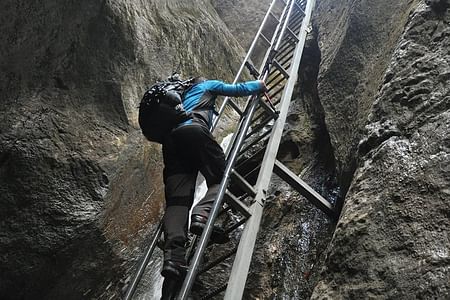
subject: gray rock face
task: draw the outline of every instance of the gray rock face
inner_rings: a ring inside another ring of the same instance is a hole
[[[450,113],[449,65],[450,59],[450,14],[432,10],[421,3],[412,15],[396,49],[371,112],[365,136],[360,145],[359,165],[347,197],[344,209],[329,249],[326,265],[319,283],[315,289],[312,299],[448,299],[450,294],[449,284],[450,274],[449,239],[448,233],[450,210],[449,202],[450,178],[449,164],[450,160]]]
[[[3,39],[0,43],[0,90],[3,97],[0,112],[0,299],[118,299],[133,262],[142,252],[143,241],[151,232],[163,209],[162,164],[158,145],[146,143],[137,128],[137,103],[145,87],[175,70],[194,75],[199,74],[212,78],[232,79],[243,53],[239,42],[246,48],[270,1],[243,0],[179,1],[172,0],[44,1],[36,2],[3,0],[0,15],[0,27]],[[312,298],[351,299],[383,298],[400,299],[445,299],[449,292],[449,147],[449,25],[448,0],[427,0],[428,6],[415,0],[345,1],[318,0],[312,35],[308,43],[299,73],[299,83],[278,157],[328,199],[337,199],[340,192],[347,195],[345,207],[330,247],[324,251],[334,226],[325,216],[275,178],[264,219],[245,299],[308,299],[318,281]],[[410,11],[416,9],[403,35]],[[319,272],[326,253],[327,258],[323,272]]]
[[[410,10],[415,7],[418,1],[391,1],[387,0],[375,1],[366,0],[360,1],[334,1],[323,0],[317,1],[314,22],[318,29],[319,46],[322,52],[322,59],[318,82],[318,88],[319,98],[325,111],[326,122],[335,154],[339,180],[345,192],[349,186],[355,166],[355,154],[358,143],[361,138],[373,100],[381,83],[390,58],[404,27]]]
[[[272,0],[213,0],[211,1],[217,12],[226,25],[245,50],[248,49],[260,24],[270,5]],[[244,14],[245,18],[241,18],[238,16],[243,16]]]
[[[0,14],[2,38],[0,45],[0,88],[3,99],[0,109],[0,204],[0,299],[75,299],[119,297],[121,284],[119,280],[127,270],[121,263],[140,249],[133,250],[160,215],[162,198],[161,167],[158,147],[145,142],[136,126],[137,112],[136,107],[145,86],[168,75],[175,69],[190,74],[230,79],[237,66],[241,49],[208,1],[63,1],[57,2],[3,1]]]

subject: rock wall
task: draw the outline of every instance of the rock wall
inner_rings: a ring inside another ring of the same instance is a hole
[[[322,58],[318,81],[318,88],[319,98],[324,108],[327,127],[330,135],[334,151],[340,182],[345,193],[349,185],[355,168],[355,154],[358,143],[362,136],[371,105],[381,82],[391,56],[405,25],[409,12],[419,2],[410,0],[392,1],[385,0],[373,1],[368,0],[358,1],[349,0],[341,1],[318,0],[316,6],[314,23],[319,33],[318,40],[322,54]]]
[[[255,37],[254,36],[260,25],[272,1],[273,0],[262,0],[258,1],[254,0],[213,0],[211,1],[217,12],[230,30],[233,35],[239,42],[246,51]],[[235,18],[240,15],[245,15],[245,18]]]
[[[176,71],[231,80],[243,54],[241,46],[246,47],[270,1],[163,0],[49,1],[34,2],[4,0],[0,14],[0,27],[4,37],[0,43],[0,90],[3,97],[0,116],[0,299],[107,299],[119,297],[134,260],[142,253],[143,241],[151,232],[162,211],[163,192],[159,146],[145,142],[136,126],[137,112],[135,108],[145,86]],[[309,299],[314,287],[313,299],[394,298],[448,298],[449,259],[448,255],[449,195],[449,94],[448,90],[449,32],[448,0],[428,0],[429,7],[419,0],[388,1],[318,0],[311,33],[299,73],[299,83],[278,157],[324,196],[338,202],[347,194],[345,206],[330,246],[325,250],[334,226],[330,220],[275,178],[246,291],[247,299]],[[318,272],[326,254],[327,258],[323,272]]]
[[[144,88],[158,78],[164,78],[176,70],[189,74],[231,79],[242,51],[209,1],[107,1],[3,1],[0,16],[0,26],[3,38],[0,44],[0,89],[2,96],[0,128],[0,216],[0,299],[62,299],[117,298],[123,285],[119,280],[125,276],[127,265],[121,264],[138,253],[141,240],[159,217],[162,204],[161,164],[158,147],[145,142],[136,127],[137,103]]]
[[[344,209],[328,251],[327,261],[319,282],[311,299],[448,299],[450,292],[449,286],[450,270],[448,229],[450,225],[449,189],[450,185],[449,155],[450,97],[449,81],[450,43],[450,16],[447,1],[430,1],[432,8],[422,2],[415,8],[389,62],[389,66],[370,112],[369,120],[364,136],[359,146],[358,167],[346,198]]]
[[[446,14],[433,12],[420,1],[323,1],[318,1],[312,26],[318,37],[311,37],[299,73],[299,89],[292,105],[286,133],[278,155],[293,169],[300,173],[306,180],[326,197],[341,202],[350,187],[343,212],[331,244],[323,251],[333,227],[326,218],[287,190],[275,178],[274,196],[268,203],[246,296],[250,299],[309,299],[312,294],[312,299],[445,299],[449,295],[445,283],[449,279],[448,245],[448,169],[447,129],[448,93],[448,50],[448,18]],[[401,135],[400,144],[393,143],[392,150],[377,150],[383,142]],[[445,9],[445,1],[434,1],[429,4],[439,11]],[[410,19],[410,13],[419,6],[418,12]],[[339,183],[338,187],[332,182],[335,175]],[[394,63],[398,56],[402,56],[402,62]],[[415,140],[409,140],[414,131]],[[402,41],[407,34],[408,42]],[[436,134],[426,133],[432,129]]]

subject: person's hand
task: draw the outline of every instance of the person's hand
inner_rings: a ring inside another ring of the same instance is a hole
[[[262,80],[258,80],[263,88],[263,92],[266,92],[268,90],[266,85],[264,81]]]

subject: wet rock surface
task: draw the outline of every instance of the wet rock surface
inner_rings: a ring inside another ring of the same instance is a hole
[[[329,249],[326,266],[322,272],[322,277],[314,291],[312,299],[447,299],[449,295],[450,262],[448,229],[450,225],[449,189],[450,185],[449,155],[450,97],[449,89],[450,35],[450,16],[448,12],[436,11],[422,2],[411,16],[405,31],[398,44],[371,112],[364,139],[360,143],[359,164],[345,202],[345,206]]]

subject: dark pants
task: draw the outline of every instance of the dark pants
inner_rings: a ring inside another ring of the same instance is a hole
[[[166,209],[163,223],[165,239],[164,259],[185,263],[185,243],[187,239],[188,214],[193,202],[197,175],[200,171],[205,178],[208,188],[206,195],[193,209],[193,214],[208,216],[219,188],[225,169],[225,158],[223,150],[213,137],[207,128],[201,125],[194,123],[189,125],[185,125],[174,130],[165,140],[163,144],[164,170],[163,174],[165,187]]]

